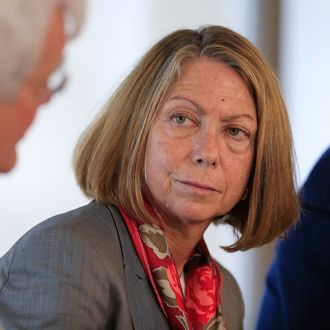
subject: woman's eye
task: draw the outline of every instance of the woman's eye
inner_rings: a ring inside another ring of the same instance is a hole
[[[185,122],[187,118],[185,116],[179,115],[177,115],[173,117],[173,119],[176,123],[180,125],[185,123]]]
[[[172,119],[170,120],[176,124],[176,125],[180,126],[184,126],[184,127],[193,125],[193,120],[188,117],[187,115],[181,114],[173,114],[170,118]]]
[[[230,127],[229,129],[228,127],[228,132],[233,138],[238,139],[242,139],[246,138],[249,134],[243,130],[239,128],[235,127]]]
[[[237,136],[241,131],[241,130],[235,127],[230,128],[228,129],[229,133],[233,136]]]

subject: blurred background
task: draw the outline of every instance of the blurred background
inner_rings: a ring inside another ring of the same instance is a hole
[[[224,25],[244,35],[260,48],[278,73],[286,100],[292,124],[297,160],[298,185],[301,185],[315,162],[330,143],[330,114],[328,102],[330,82],[330,69],[329,62],[330,2],[319,0],[310,1],[306,0],[155,0],[125,0],[119,1],[99,0],[88,3],[86,22],[82,34],[67,47],[65,64],[69,79],[69,85],[64,92],[41,110],[36,121],[19,147],[19,163],[10,174],[0,175],[1,226],[0,255],[4,254],[21,235],[35,224],[51,216],[88,203],[75,184],[71,163],[72,151],[79,136],[112,92],[146,50],[161,37],[177,28],[192,27],[208,24]],[[265,274],[272,257],[274,243],[259,249],[231,254],[222,251],[218,245],[230,244],[233,240],[231,229],[223,226],[211,226],[206,233],[206,239],[213,256],[233,273],[241,287],[246,305],[245,330],[254,329],[255,322],[259,307]]]

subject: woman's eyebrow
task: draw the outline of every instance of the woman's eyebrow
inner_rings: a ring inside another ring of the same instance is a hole
[[[251,121],[255,122],[256,120],[256,118],[250,114],[248,113],[239,113],[237,114],[232,114],[224,115],[222,119],[222,120],[226,122],[233,121],[238,119],[245,118]]]
[[[169,101],[182,101],[187,102],[193,105],[195,109],[202,113],[204,113],[203,109],[202,108],[199,104],[192,100],[182,96],[175,96],[170,98],[166,101],[168,102]]]

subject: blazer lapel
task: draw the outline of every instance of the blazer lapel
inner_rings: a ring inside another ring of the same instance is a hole
[[[159,305],[148,278],[145,273],[142,265],[139,259],[134,246],[130,238],[129,233],[123,220],[117,208],[113,206],[108,206],[109,209],[114,219],[122,249],[123,261],[126,279],[128,300],[134,329],[155,329],[159,330],[164,329],[170,329],[166,318]]]

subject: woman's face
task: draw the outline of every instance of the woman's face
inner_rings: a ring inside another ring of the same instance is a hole
[[[226,65],[204,57],[194,59],[184,65],[179,78],[170,88],[161,104],[151,130],[147,148],[146,167],[146,182],[159,211],[167,221],[180,221],[184,223],[191,223],[208,222],[216,216],[228,213],[243,197],[246,187],[254,157],[254,143],[257,130],[257,124],[255,104],[245,83],[238,73]]]

